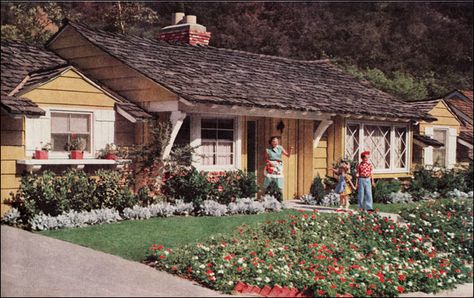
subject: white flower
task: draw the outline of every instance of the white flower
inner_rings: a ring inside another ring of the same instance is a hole
[[[268,283],[272,280],[268,277],[265,277],[264,281],[267,283]]]
[[[204,269],[205,267],[204,263],[203,265],[202,263],[199,267],[199,268]]]

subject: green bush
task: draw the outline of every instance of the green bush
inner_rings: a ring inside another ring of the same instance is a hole
[[[472,190],[472,161],[466,170],[460,170],[462,171],[451,169],[452,170],[440,169],[435,170],[431,167],[417,167],[414,172],[414,177],[409,188],[409,191],[416,200],[420,200],[424,196],[429,193],[438,192],[443,197],[449,192],[455,189],[468,192]]]
[[[275,181],[271,181],[267,188],[265,190],[265,194],[268,195],[272,196],[280,202],[284,201],[283,200],[283,194],[281,190]]]
[[[115,208],[121,212],[125,208],[129,207],[129,208],[138,203],[137,197],[133,195],[127,186],[122,187],[120,183],[120,176],[119,172],[112,170],[105,170],[101,169],[96,172],[97,177],[98,175],[97,185],[94,193],[94,197],[97,202],[97,208]]]
[[[161,189],[164,194],[175,200],[178,199],[195,203],[196,208],[203,201],[207,199],[212,199],[222,204],[227,204],[237,198],[254,197],[258,190],[256,182],[256,178],[254,174],[241,171],[214,172],[208,173],[204,172],[200,173],[193,166],[190,170],[182,167],[165,173],[163,179],[163,185]]]
[[[19,189],[16,195],[14,195],[10,203],[12,207],[16,208],[20,211],[22,224],[26,224],[33,216],[42,212],[47,215],[56,216],[63,212],[67,212],[71,210],[80,211],[90,211],[91,209],[108,208],[114,208],[120,211],[127,207],[131,207],[138,202],[138,198],[129,189],[128,185],[120,185],[120,175],[117,171],[109,170],[98,170],[95,174],[99,179],[95,179],[81,170],[69,169],[58,175],[46,170],[40,174],[27,174],[22,177]]]
[[[324,198],[325,194],[325,188],[322,180],[318,174],[313,180],[310,189],[310,193],[315,199],[315,200],[319,202]]]
[[[387,203],[388,197],[392,192],[398,192],[400,189],[401,185],[400,181],[396,180],[392,180],[388,181],[387,180],[379,179],[376,183],[374,188],[373,189],[373,201],[376,203]]]
[[[182,200],[187,203],[193,202],[196,208],[205,200],[206,200],[211,193],[212,188],[212,184],[208,181],[207,177],[198,172],[193,166],[190,170],[182,169],[177,171],[165,172],[163,176],[163,183],[161,190],[165,195],[175,200]]]

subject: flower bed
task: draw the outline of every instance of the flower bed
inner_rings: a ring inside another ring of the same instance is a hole
[[[157,269],[164,270],[193,279],[211,288],[227,292],[233,291],[239,282],[266,289],[276,286],[296,289],[317,296],[333,296],[347,294],[355,296],[395,296],[401,293],[418,291],[435,292],[472,280],[472,257],[455,248],[459,244],[451,240],[442,254],[429,234],[416,232],[408,226],[399,225],[374,213],[370,214],[364,213],[357,214],[344,212],[328,216],[321,215],[316,212],[310,213],[302,212],[301,216],[292,216],[287,220],[269,222],[255,229],[239,228],[234,235],[214,236],[203,244],[186,246],[173,250],[157,245],[153,246],[148,255],[149,260],[154,261]],[[452,214],[461,218],[455,222],[464,220],[466,213],[472,223],[472,207],[463,206],[465,212]]]
[[[79,212],[72,210],[53,216],[41,212],[35,215],[25,223],[21,220],[22,216],[21,212],[17,209],[13,208],[2,217],[1,222],[6,224],[25,227],[34,230],[45,230],[67,228],[81,227],[91,225],[114,222],[124,220],[133,220],[148,219],[152,217],[167,217],[175,215],[193,215],[220,216],[238,214],[254,214],[282,210],[282,204],[276,199],[272,197],[264,196],[262,202],[249,198],[237,199],[235,203],[231,203],[227,206],[211,200],[204,201],[196,213],[193,203],[185,203],[179,199],[173,204],[166,202],[161,202],[144,206],[136,205],[131,208],[125,208],[121,212],[113,208],[105,208]]]

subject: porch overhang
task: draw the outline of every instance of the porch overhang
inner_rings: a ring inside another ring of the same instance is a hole
[[[333,113],[330,114],[321,112],[305,111],[285,109],[252,107],[236,105],[222,105],[216,104],[192,103],[184,99],[180,99],[179,110],[190,114],[194,113],[205,114],[216,114],[240,116],[253,116],[257,117],[280,118],[294,119],[313,120],[330,120],[332,116],[337,116]]]

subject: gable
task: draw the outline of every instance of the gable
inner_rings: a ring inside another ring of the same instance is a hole
[[[87,40],[70,26],[66,26],[48,43],[48,47],[59,56],[77,66],[83,72],[132,102],[177,101],[179,96],[139,72]]]
[[[87,106],[107,108],[113,108],[115,104],[115,100],[99,88],[79,75],[74,69],[69,69],[58,76],[46,82],[33,87],[31,90],[21,91],[22,95],[35,103],[44,105]]]
[[[429,112],[429,114],[437,119],[437,120],[430,123],[422,122],[420,124],[420,131],[424,133],[426,127],[439,126],[445,126],[455,128],[459,134],[460,123],[454,113],[450,110],[444,100],[440,100]]]

